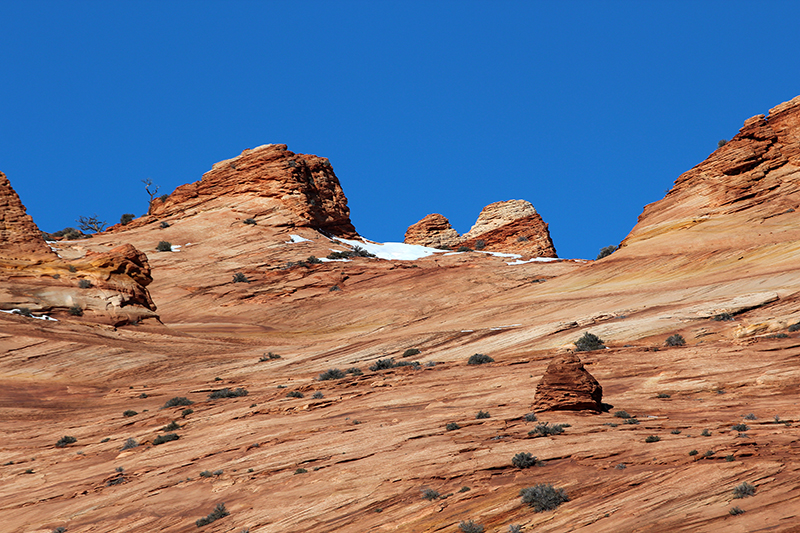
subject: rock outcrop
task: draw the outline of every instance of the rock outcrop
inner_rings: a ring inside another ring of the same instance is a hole
[[[156,307],[146,287],[152,280],[147,256],[130,245],[123,245],[104,252],[79,252],[70,260],[63,258],[46,242],[5,175],[0,172],[0,270],[0,310],[26,309],[34,313],[67,316],[69,311],[74,316],[82,313],[88,321],[119,324],[156,316]]]
[[[437,248],[450,248],[458,244],[460,237],[458,233],[450,224],[447,218],[440,214],[430,214],[408,228],[405,234],[404,243]]]
[[[199,181],[181,186],[165,199],[154,199],[150,216],[140,218],[124,227],[131,228],[169,217],[182,218],[206,211],[223,208],[233,209],[243,218],[254,218],[258,223],[282,227],[309,227],[342,237],[356,237],[357,233],[350,220],[346,197],[328,159],[311,155],[293,153],[283,144],[268,144],[244,151],[237,157],[216,163]]]
[[[427,246],[456,248],[460,246],[489,251],[513,252],[533,257],[557,257],[549,232],[548,226],[530,203],[524,200],[509,200],[488,205],[481,212],[475,224],[466,234],[460,235],[451,227],[449,221],[441,214],[431,214],[408,228],[405,237],[405,244],[419,244]]]
[[[549,364],[545,373],[537,386],[532,407],[536,411],[551,411],[558,410],[579,411],[586,410],[598,412],[602,411],[602,388],[595,378],[585,369],[578,356],[570,353],[555,359]]]

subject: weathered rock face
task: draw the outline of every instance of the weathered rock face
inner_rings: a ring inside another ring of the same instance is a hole
[[[447,218],[440,214],[430,214],[408,228],[405,234],[404,242],[407,244],[413,244],[437,248],[444,247],[451,247],[455,245],[459,242],[459,234],[450,224]]]
[[[426,246],[454,248],[460,246],[491,251],[501,251],[518,253],[535,257],[557,257],[547,225],[529,202],[522,200],[511,200],[503,202],[497,202],[484,207],[475,224],[466,234],[460,236],[451,226],[446,218],[438,214],[429,215],[407,229],[405,239],[406,244],[421,244]]]
[[[143,217],[125,227],[129,228],[167,217],[183,217],[218,208],[231,208],[241,213],[243,218],[252,218],[272,226],[309,227],[326,231],[340,237],[356,237],[357,233],[350,220],[346,197],[328,159],[310,155],[292,153],[284,144],[271,144],[244,151],[237,157],[214,164],[212,170],[204,174],[202,180],[178,187],[165,201],[155,200],[149,217]]]
[[[118,324],[155,316],[155,306],[146,287],[152,280],[146,255],[129,245],[123,245],[106,252],[94,252],[78,253],[72,261],[62,258],[46,243],[5,175],[0,173],[0,293],[0,309],[26,308],[35,313],[66,316],[70,308],[74,314],[79,309],[88,321]]]
[[[26,210],[19,197],[12,187],[6,175],[0,172],[0,257],[11,259],[36,255],[55,257],[43,238],[41,232],[33,221],[32,217],[26,213]]]
[[[599,412],[602,410],[602,388],[595,378],[586,370],[578,357],[572,353],[557,358],[549,364],[545,373],[537,386],[532,408],[537,411],[568,410],[572,411],[587,410]]]

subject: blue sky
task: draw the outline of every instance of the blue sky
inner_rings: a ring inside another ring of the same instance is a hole
[[[93,215],[115,223],[124,212],[143,214],[148,203],[141,180],[149,177],[165,192],[198,179],[216,162],[263,143],[286,143],[292,151],[329,157],[348,197],[352,220],[362,236],[381,241],[401,241],[407,227],[431,212],[442,213],[460,233],[468,230],[484,206],[499,200],[524,199],[532,202],[549,226],[559,256],[593,258],[601,247],[622,241],[645,205],[661,198],[679,175],[708,157],[721,138],[732,138],[747,118],[800,94],[800,3],[716,1],[615,2],[329,1],[258,2],[242,1],[0,1],[0,165],[39,226],[47,232],[74,225],[79,215]]]

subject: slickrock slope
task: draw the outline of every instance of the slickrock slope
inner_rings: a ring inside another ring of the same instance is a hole
[[[475,224],[466,234],[460,235],[452,228],[446,218],[438,214],[430,214],[407,229],[404,242],[408,244],[418,244],[426,246],[455,248],[461,246],[491,251],[497,251],[521,254],[530,257],[557,257],[547,225],[529,202],[522,200],[509,200],[488,205],[481,212]]]
[[[778,138],[764,154],[779,149],[787,161],[750,185],[742,201],[724,205],[725,198],[741,198],[740,174],[716,181],[700,172],[647,209],[621,249],[600,261],[517,262],[480,253],[436,254],[413,262],[361,257],[318,264],[299,261],[350,248],[308,227],[242,223],[249,211],[198,208],[191,216],[177,211],[156,221],[68,245],[74,260],[127,243],[147,252],[154,282],[149,286],[163,321],[113,328],[69,320],[46,322],[0,313],[0,371],[3,375],[0,516],[6,531],[47,532],[62,526],[70,531],[269,532],[458,532],[460,521],[473,520],[492,533],[518,523],[526,532],[799,531],[798,443],[800,411],[797,400],[800,306],[800,238],[797,220],[795,157],[799,106],[786,103],[763,119]],[[537,413],[541,422],[569,424],[561,435],[538,437],[526,417],[547,368],[588,330],[602,337],[609,349],[581,353],[580,363],[600,384],[609,412],[547,411]],[[520,489],[542,482],[563,488],[570,500],[539,514],[520,500]],[[230,515],[200,529],[194,523],[224,501]],[[727,144],[755,153],[761,139],[741,135]],[[511,459],[525,451],[544,465],[517,469]],[[247,396],[211,399],[212,390],[246,388]],[[756,489],[753,496],[736,500],[733,489],[746,481]],[[467,365],[470,354],[490,354],[495,363]],[[357,371],[327,381],[319,376],[331,368]],[[391,359],[414,364],[380,370],[376,362]],[[154,252],[161,239],[181,246],[174,252]],[[666,347],[665,338],[679,332],[687,345]],[[195,402],[189,406],[163,407],[175,396]],[[639,423],[620,423],[616,410],[626,410]],[[155,437],[169,433],[180,437],[157,445]],[[59,449],[55,443],[66,435],[77,441]],[[425,499],[422,489],[437,491],[442,498]],[[233,283],[235,272],[244,273],[250,282]],[[122,450],[128,438],[139,445]]]
[[[535,398],[532,408],[536,411],[549,411],[565,410],[578,411],[587,410],[599,412],[603,411],[602,398],[602,388],[595,378],[585,369],[578,356],[570,353],[557,358],[549,364],[545,373],[536,388]]]
[[[0,172],[0,270],[0,310],[26,310],[33,313],[60,317],[82,315],[84,319],[102,323],[119,324],[144,318],[156,317],[154,304],[146,288],[152,280],[146,256],[130,245],[118,246],[110,250],[86,253],[81,260],[69,261],[61,257],[45,241],[5,175]],[[69,248],[69,242],[57,244]]]

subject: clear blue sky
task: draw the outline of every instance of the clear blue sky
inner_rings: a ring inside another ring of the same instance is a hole
[[[150,178],[165,192],[198,179],[217,162],[264,143],[286,143],[292,151],[328,156],[342,183],[357,231],[375,241],[401,241],[407,227],[433,211],[444,214],[461,233],[468,230],[485,204],[520,198],[532,202],[549,225],[559,256],[593,258],[602,246],[619,243],[634,225],[644,205],[662,197],[678,175],[705,159],[721,138],[732,138],[747,118],[800,94],[800,2],[677,1],[593,2],[549,1],[216,1],[0,1],[0,170],[6,173],[39,227],[48,232],[75,225],[77,216],[93,214],[115,223],[124,212],[143,214],[148,203],[140,179]]]

